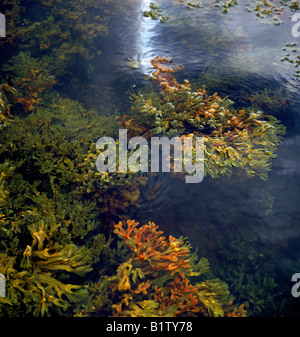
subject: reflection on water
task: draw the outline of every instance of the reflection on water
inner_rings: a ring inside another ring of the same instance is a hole
[[[150,61],[155,55],[153,55],[154,44],[153,39],[155,37],[158,23],[158,21],[154,20],[150,20],[143,16],[143,12],[149,9],[149,6],[151,2],[150,0],[143,0],[139,9],[138,19],[138,23],[139,27],[136,31],[137,36],[136,37],[136,53],[130,56],[139,61],[139,67],[141,72],[148,75],[151,70]]]

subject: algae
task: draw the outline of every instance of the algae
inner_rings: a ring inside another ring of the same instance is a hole
[[[90,72],[89,61],[101,54],[101,50],[94,47],[94,41],[107,35],[112,11],[110,0],[65,2],[50,0],[42,0],[34,2],[43,15],[31,18],[23,0],[1,2],[1,11],[5,11],[8,20],[7,39],[1,41],[1,48],[18,46],[11,57],[1,60],[1,70],[7,75],[0,85],[0,273],[6,277],[6,298],[0,298],[0,316],[231,316],[246,316],[243,303],[234,304],[228,284],[210,274],[208,259],[198,257],[184,238],[165,237],[154,223],[141,226],[128,218],[127,210],[137,205],[140,193],[139,186],[146,183],[147,178],[131,173],[98,173],[95,164],[98,153],[95,144],[100,136],[116,137],[118,125],[114,114],[103,116],[100,111],[86,109],[80,102],[65,97],[65,78],[77,76],[77,65],[81,64],[86,72]],[[230,174],[233,169],[240,168],[253,175],[266,179],[277,146],[284,131],[278,120],[261,112],[255,107],[237,110],[229,99],[216,94],[208,95],[204,88],[192,88],[187,80],[180,84],[171,76],[164,78],[166,70],[157,58],[153,63],[158,71],[152,78],[159,81],[159,88],[146,93],[140,92],[132,96],[133,104],[128,120],[121,118],[131,132],[146,135],[183,135],[193,133],[206,137],[207,174],[213,177]],[[233,279],[223,276],[235,284],[236,280],[247,281],[248,289],[242,298],[250,312],[257,298],[262,311],[266,309],[261,300],[263,290],[274,285],[271,279],[256,278],[261,288],[258,295],[252,296],[253,280],[242,277],[244,270],[238,270]],[[151,4],[149,15],[164,21],[168,18],[155,4]],[[191,10],[202,6],[201,2],[187,2],[186,6]],[[103,7],[104,16],[93,16],[93,9]],[[221,39],[216,38],[210,42],[212,53]],[[261,105],[262,97],[257,94],[253,100]],[[224,10],[236,2],[223,2]],[[161,62],[172,68],[170,59]],[[251,255],[256,259],[258,255],[255,250]],[[247,245],[240,249],[244,255]]]

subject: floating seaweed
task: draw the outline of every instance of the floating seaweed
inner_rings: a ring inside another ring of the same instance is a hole
[[[186,7],[189,9],[202,8],[203,6],[203,5],[200,1],[197,1],[193,2],[186,2]]]
[[[290,13],[295,12],[300,9],[298,0],[293,1],[293,0],[252,0],[247,2],[244,8],[249,12],[254,12],[258,20],[263,23],[268,24],[272,24],[279,25],[285,23],[281,18],[286,12]],[[200,8],[204,8],[209,11],[212,7],[216,8],[220,8],[224,14],[229,13],[232,8],[237,6],[241,6],[237,0],[221,0],[207,1],[202,3],[198,1],[196,2],[190,2],[182,0],[173,1],[174,4],[183,4],[189,9]]]
[[[223,9],[222,11],[225,15],[228,12],[231,7],[238,5],[238,1],[236,0],[230,0],[224,1],[216,0],[215,2],[215,6],[218,7],[222,7]]]
[[[280,2],[274,3],[274,1],[263,1],[259,0],[249,4],[248,5],[246,9],[250,12],[255,12],[256,17],[262,21],[264,23],[271,23],[277,25],[279,25],[283,23],[283,21],[279,19],[284,9],[284,7],[280,6]]]
[[[294,43],[287,43],[284,48],[281,49],[286,52],[284,56],[282,57],[280,61],[286,64],[292,64],[296,68],[294,76],[295,76],[298,81],[300,77],[300,71],[298,68],[300,65],[300,57],[296,42],[292,42]]]
[[[152,75],[153,80],[159,83],[160,92],[140,93],[132,94],[133,105],[129,116],[125,116],[120,120],[121,126],[128,129],[128,133],[132,136],[142,136],[146,138],[153,136],[186,136],[191,134],[204,137],[205,147],[205,174],[214,177],[231,174],[233,168],[243,169],[250,175],[258,175],[263,179],[267,179],[267,173],[270,169],[271,159],[275,157],[276,146],[280,141],[285,129],[276,118],[270,115],[266,115],[261,111],[254,108],[244,108],[237,110],[233,108],[233,102],[227,98],[222,98],[215,93],[209,97],[205,89],[192,90],[189,81],[185,79],[183,84],[178,83],[174,75],[181,67],[173,64],[171,58],[163,57],[157,57],[152,60],[152,64],[155,69]]]
[[[130,57],[126,59],[126,64],[132,69],[136,69],[140,67],[142,63],[136,59],[132,57]]]
[[[148,11],[144,11],[143,14],[146,17],[151,17],[151,19],[156,20],[160,20],[160,22],[164,22],[168,20],[168,17],[164,15],[163,14],[162,10],[153,2],[149,2],[151,3],[149,4],[150,10]]]

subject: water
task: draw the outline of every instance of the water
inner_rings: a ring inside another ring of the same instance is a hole
[[[263,181],[258,178],[245,179],[237,172],[230,177],[215,179],[205,178],[201,184],[186,184],[165,174],[152,177],[142,193],[140,208],[132,211],[133,217],[143,223],[152,220],[168,234],[187,237],[193,247],[197,247],[199,255],[207,257],[213,267],[219,265],[226,269],[238,264],[246,264],[246,273],[259,272],[264,277],[273,276],[283,292],[282,296],[292,307],[298,303],[290,295],[291,275],[300,269],[299,254],[300,222],[300,184],[299,83],[294,77],[294,67],[281,62],[284,44],[293,40],[291,33],[291,23],[288,17],[283,18],[288,22],[279,26],[264,24],[258,21],[253,13],[246,12],[242,3],[227,15],[221,14],[218,8],[186,10],[181,3],[176,7],[165,1],[158,1],[160,8],[169,15],[168,21],[163,23],[143,16],[142,11],[149,9],[149,1],[131,2],[130,10],[122,15],[122,19],[117,15],[99,63],[95,62],[95,83],[111,86],[109,90],[110,103],[107,97],[98,97],[97,104],[101,101],[108,111],[112,106],[122,111],[126,103],[124,88],[137,90],[148,84],[143,77],[152,73],[149,60],[156,56],[172,56],[177,64],[184,64],[184,70],[178,75],[180,79],[188,78],[192,83],[205,84],[211,94],[215,91],[232,99],[237,106],[250,105],[249,97],[255,92],[267,89],[282,91],[287,103],[279,107],[264,107],[268,112],[279,118],[287,128],[285,139],[278,148],[278,158],[274,160],[268,181]],[[281,315],[277,307],[271,314]],[[128,66],[127,58],[135,61]],[[122,83],[118,83],[122,72]]]
[[[228,96],[238,107],[251,105],[251,96],[266,89],[274,90],[283,95],[285,102],[280,106],[265,104],[266,112],[275,116],[286,126],[287,130],[284,140],[278,147],[278,158],[273,160],[272,170],[267,181],[256,178],[247,179],[238,171],[231,176],[214,179],[206,178],[199,184],[188,184],[167,174],[151,176],[147,185],[142,189],[140,207],[131,210],[131,217],[143,223],[153,221],[168,235],[185,236],[201,256],[207,257],[216,276],[222,276],[219,267],[229,271],[242,264],[248,274],[259,272],[262,277],[273,277],[282,293],[278,301],[285,299],[287,303],[284,309],[277,307],[269,310],[266,315],[294,314],[299,303],[290,294],[292,273],[300,272],[300,251],[299,247],[300,231],[300,122],[299,115],[300,107],[299,82],[295,77],[294,65],[280,62],[285,53],[282,49],[286,43],[295,41],[291,34],[292,23],[287,15],[283,16],[285,23],[279,26],[264,24],[256,19],[255,14],[245,11],[246,1],[241,1],[225,16],[219,8],[211,6],[190,10],[178,1],[161,0],[156,2],[169,20],[162,22],[144,16],[143,11],[149,10],[150,0],[128,0],[128,6],[116,12],[110,23],[108,36],[95,42],[103,53],[91,61],[92,76],[83,76],[80,90],[80,99],[87,107],[96,109],[104,114],[125,114],[130,105],[127,94],[131,90],[136,92],[149,84],[146,78],[152,71],[150,60],[156,56],[171,56],[177,64],[181,64],[185,67],[178,75],[179,80],[186,78],[194,85],[206,85],[209,94],[217,91],[220,96]],[[78,98],[78,91],[70,84],[64,89],[70,97]],[[238,299],[239,293],[234,287],[234,282],[228,284]]]

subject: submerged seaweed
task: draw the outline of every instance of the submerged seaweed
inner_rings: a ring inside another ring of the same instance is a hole
[[[146,138],[153,136],[186,136],[191,134],[204,137],[205,147],[204,151],[205,175],[209,175],[214,178],[225,174],[229,176],[234,168],[244,169],[249,175],[257,175],[266,180],[271,164],[271,159],[275,157],[276,146],[280,141],[285,129],[275,117],[265,114],[256,108],[244,108],[237,110],[233,108],[233,102],[225,97],[220,97],[215,93],[209,97],[205,89],[191,89],[191,85],[187,79],[182,84],[178,83],[173,73],[181,68],[173,64],[170,58],[157,57],[151,61],[155,69],[153,73],[153,79],[159,82],[160,92],[140,93],[133,95],[133,107],[129,116],[124,116],[121,120],[121,126],[128,129],[129,134],[133,136],[142,135]]]
[[[209,268],[207,259],[203,258],[196,262],[195,256],[190,253],[191,247],[181,238],[177,239],[169,235],[167,239],[154,223],[141,226],[135,221],[127,220],[126,226],[121,222],[116,226],[114,231],[122,240],[122,245],[126,245],[132,253],[128,256],[128,260],[124,262],[119,266],[115,275],[110,277],[101,277],[99,283],[92,286],[93,292],[86,310],[81,311],[81,315],[94,315],[99,312],[104,312],[108,315],[128,317],[150,317],[199,316],[245,316],[246,312],[242,307],[233,306],[226,284],[218,279],[209,279],[202,276],[208,273]],[[201,277],[203,281],[194,283],[190,282],[191,277]]]
[[[148,178],[131,172],[125,173],[98,172],[95,164],[99,152],[95,145],[98,138],[103,136],[116,137],[119,126],[126,127],[130,136],[177,136],[197,135],[205,138],[205,174],[214,178],[230,174],[237,168],[246,173],[246,177],[257,175],[266,180],[276,151],[285,129],[276,118],[259,110],[265,107],[271,112],[285,104],[281,90],[258,92],[247,98],[253,105],[246,108],[238,108],[226,97],[192,85],[187,79],[180,84],[173,74],[183,68],[173,63],[170,57],[157,57],[152,60],[153,71],[152,78],[158,85],[153,89],[132,94],[132,111],[116,120],[115,113],[108,114],[84,107],[80,95],[77,100],[68,99],[65,88],[69,82],[91,73],[90,61],[101,54],[100,42],[108,34],[113,13],[116,7],[127,7],[121,1],[101,0],[82,0],[74,2],[47,0],[33,1],[28,8],[24,0],[5,1],[0,5],[8,20],[7,39],[1,41],[1,50],[9,50],[1,60],[1,71],[6,75],[1,78],[0,94],[0,274],[4,274],[6,285],[6,297],[0,297],[0,316],[147,316],[221,316],[236,317],[268,312],[270,308],[276,306],[275,280],[257,273],[247,276],[243,265],[236,264],[228,273],[218,270],[219,280],[214,273],[217,268],[214,260],[212,273],[207,257],[199,258],[185,238],[166,235],[152,221],[142,226],[131,219],[130,209],[139,207],[140,187],[146,185]],[[233,258],[260,261],[263,253],[250,245],[254,237],[233,235],[228,242],[214,240],[224,258],[232,263]],[[227,48],[229,43],[224,36],[202,37],[208,53],[215,53],[216,47]],[[167,13],[153,2],[143,15],[169,23]],[[236,1],[215,1],[212,6],[218,5],[226,12],[238,5]],[[176,1],[189,9],[200,10],[206,6],[199,2]],[[129,65],[135,69],[138,65],[134,59],[128,59]],[[296,10],[297,3],[284,3]],[[265,210],[272,208],[272,195]],[[264,297],[264,292],[271,289],[271,293]],[[83,74],[78,75],[79,64]],[[101,15],[94,15],[99,8]],[[287,54],[285,61],[291,62]]]

